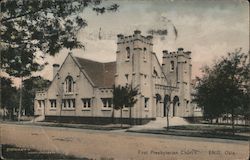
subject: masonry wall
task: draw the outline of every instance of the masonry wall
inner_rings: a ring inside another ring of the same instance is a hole
[[[184,117],[191,116],[193,111],[191,105],[190,88],[191,78],[191,70],[192,68],[190,54],[189,52],[183,52],[183,49],[180,49],[176,52],[169,53],[165,51],[163,53],[163,65],[160,64],[153,50],[152,38],[151,36],[145,37],[140,34],[140,31],[135,31],[133,35],[125,37],[122,35],[118,35],[118,39],[116,57],[116,65],[115,84],[116,86],[121,85],[132,84],[133,87],[139,87],[139,95],[136,97],[138,101],[132,109],[132,116],[136,122],[139,119],[151,119],[157,117],[163,117],[165,112],[164,103],[164,97],[167,95],[171,95],[171,101],[176,95],[179,99],[178,107],[171,104],[169,113],[170,117],[172,115]],[[101,98],[112,98],[113,94],[112,88],[99,88],[95,86],[84,70],[84,67],[81,71],[73,56],[69,54],[58,73],[56,74],[52,83],[43,96],[36,95],[36,99],[45,99],[45,110],[43,111],[37,107],[37,103],[35,101],[35,113],[39,115],[44,113],[46,116],[55,117],[82,117],[91,118],[84,120],[88,121],[93,118],[105,120],[99,117],[111,118],[114,113],[115,120],[120,117],[120,111],[113,111],[112,107],[104,107]],[[68,76],[72,76],[74,83],[74,91],[69,94],[65,93],[64,88],[65,78]],[[75,99],[75,108],[62,108],[62,99]],[[82,99],[87,98],[91,99],[91,108],[85,108],[84,109]],[[122,113],[124,118],[129,118],[129,108],[124,108]],[[50,107],[50,100],[56,99],[56,108]],[[161,100],[156,103],[156,94],[161,95]],[[127,55],[127,46],[130,50],[130,56]],[[174,69],[171,68],[171,61],[174,61]],[[148,98],[147,106],[145,108],[145,99]],[[168,88],[173,86],[173,90]]]

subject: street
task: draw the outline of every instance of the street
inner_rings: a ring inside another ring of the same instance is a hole
[[[101,159],[111,160],[117,159],[121,160],[134,159],[143,159],[184,160],[192,160],[197,159],[201,160],[205,159],[222,160],[237,160],[244,160],[248,159],[249,153],[249,142],[245,141],[225,140],[219,139],[183,137],[164,135],[143,134],[137,133],[130,133],[122,131],[105,131],[93,130],[52,127],[26,125],[6,124],[1,124],[0,129],[1,134],[0,141],[1,144],[14,144],[18,146],[32,148],[41,151],[47,151],[65,154],[66,155],[74,155],[78,157],[85,157],[98,160]]]

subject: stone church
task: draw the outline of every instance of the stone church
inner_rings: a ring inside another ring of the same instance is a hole
[[[124,86],[128,84],[139,88],[139,95],[136,96],[137,101],[131,111],[131,116],[134,124],[143,124],[157,117],[173,116],[184,117],[193,117],[193,109],[191,103],[191,74],[192,70],[191,57],[191,52],[185,51],[181,48],[176,51],[170,52],[163,50],[162,65],[159,61],[156,55],[153,51],[152,35],[146,37],[142,35],[140,31],[136,30],[133,35],[127,36],[120,34],[118,35],[116,57],[116,61],[113,62],[103,63],[77,57],[74,57],[70,52],[61,65],[57,64],[53,64],[53,80],[51,84],[46,90],[37,92],[35,99],[35,114],[43,116],[48,121],[59,121],[68,122],[105,124],[120,120],[120,111],[113,110],[112,97],[113,86]],[[129,119],[129,108],[124,107],[122,111],[123,119],[124,123],[128,123]]]

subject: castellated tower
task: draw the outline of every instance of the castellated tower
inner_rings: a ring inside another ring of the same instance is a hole
[[[179,100],[178,115],[184,117],[191,116],[192,112],[192,109],[190,104],[191,102],[191,98],[190,94],[191,90],[191,78],[192,70],[191,57],[191,53],[190,51],[184,52],[183,48],[178,48],[178,52],[169,52],[166,50],[163,51],[163,63],[162,65],[163,71],[167,78],[168,83],[173,86],[177,88],[176,92],[178,92],[175,94],[179,95]]]
[[[127,84],[132,85],[132,87],[138,87],[140,93],[137,97],[137,102],[132,109],[132,115],[135,119],[140,118],[149,118],[153,117],[152,112],[153,94],[153,90],[152,69],[152,56],[153,52],[152,36],[145,37],[141,35],[141,31],[136,30],[132,36],[125,36],[120,34],[116,37],[118,37],[116,57],[116,66],[115,85],[117,86],[119,85],[124,86]],[[127,112],[125,107],[123,113],[124,117],[129,117],[128,110]]]

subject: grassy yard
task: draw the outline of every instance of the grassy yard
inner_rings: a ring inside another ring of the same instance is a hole
[[[218,133],[231,134],[232,132],[232,127],[230,125],[226,125],[206,124],[201,124],[199,125],[191,125],[175,126],[171,126],[170,129],[180,130],[197,131],[209,133]],[[250,136],[250,126],[235,126],[235,133],[249,133]]]

